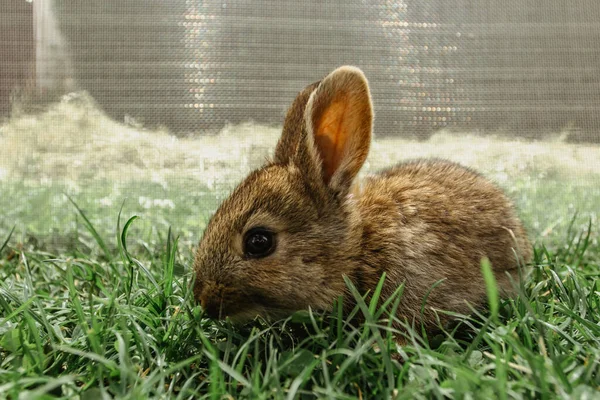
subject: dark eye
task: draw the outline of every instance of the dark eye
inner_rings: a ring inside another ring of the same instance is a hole
[[[275,249],[275,234],[267,229],[265,228],[253,228],[246,233],[244,240],[244,252],[246,256],[254,258],[261,258],[270,255]]]

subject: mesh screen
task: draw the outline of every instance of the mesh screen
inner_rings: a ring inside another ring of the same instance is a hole
[[[24,236],[72,245],[82,228],[65,193],[86,209],[100,231],[113,238],[119,207],[143,217],[135,224],[150,233],[164,232],[172,225],[190,243],[196,243],[211,214],[235,184],[272,154],[286,110],[300,90],[344,63],[358,66],[365,72],[372,89],[375,112],[375,140],[362,173],[374,172],[408,158],[439,156],[477,169],[506,189],[535,235],[558,233],[576,211],[595,220],[600,212],[600,148],[592,142],[600,142],[600,3],[596,0],[503,0],[350,0],[308,1],[284,0],[113,0],[91,1],[47,0],[0,0],[0,192],[0,237],[15,227]]]
[[[74,86],[87,90],[104,110],[120,121],[127,115],[149,125],[164,125],[177,134],[221,129],[224,124],[253,120],[260,123],[280,123],[286,108],[299,89],[342,64],[359,65],[370,79],[376,110],[376,134],[381,135],[426,136],[440,128],[512,132],[522,135],[539,136],[564,129],[581,132],[578,137],[598,141],[600,26],[600,3],[594,0],[555,0],[542,6],[537,0],[509,0],[501,2],[478,0],[387,1],[381,0],[294,1],[107,0],[92,2],[48,1],[42,4],[4,0],[0,17],[0,113],[8,113],[11,94],[33,87],[37,93],[59,92]]]

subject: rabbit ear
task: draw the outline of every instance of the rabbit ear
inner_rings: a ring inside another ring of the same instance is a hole
[[[304,89],[298,94],[292,105],[288,110],[285,119],[282,134],[276,146],[274,157],[274,162],[280,164],[285,164],[290,162],[296,155],[298,151],[298,145],[301,139],[305,134],[303,130],[304,122],[304,114],[307,102],[310,96],[318,86],[320,82],[315,82]]]
[[[308,151],[323,182],[336,193],[346,193],[363,164],[368,154],[371,140],[373,115],[370,93],[366,78],[360,69],[348,66],[344,66],[337,69],[327,76],[310,96],[304,112],[306,135],[304,136]]]

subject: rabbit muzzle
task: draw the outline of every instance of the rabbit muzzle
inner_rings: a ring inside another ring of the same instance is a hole
[[[194,295],[196,299],[200,304],[205,315],[212,319],[223,319],[228,316],[227,304],[230,304],[229,298],[232,294],[231,289],[220,283],[209,281],[197,281],[194,290]]]

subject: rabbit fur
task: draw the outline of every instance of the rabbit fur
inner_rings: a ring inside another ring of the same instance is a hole
[[[397,315],[400,320],[419,321],[433,328],[437,320],[448,322],[447,316],[436,309],[469,314],[470,307],[485,304],[486,290],[480,266],[483,257],[490,260],[501,294],[510,295],[518,278],[518,268],[531,260],[531,245],[510,201],[497,186],[473,170],[448,161],[433,159],[404,162],[356,183],[355,179],[368,154],[372,135],[373,111],[367,80],[359,68],[343,66],[301,91],[287,112],[281,137],[276,147],[273,159],[247,176],[220,206],[208,224],[196,252],[194,294],[208,316],[242,322],[256,317],[280,318],[305,308],[329,310],[340,295],[352,300],[342,276],[348,276],[361,293],[372,292],[384,272],[387,276],[380,297],[385,301],[401,284],[405,285]],[[275,250],[266,257],[249,257],[244,250],[246,233],[257,226],[273,232]],[[425,310],[421,312],[423,300],[434,284],[441,280],[427,298]]]

